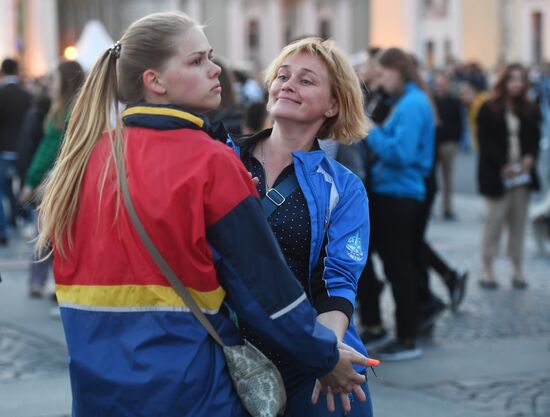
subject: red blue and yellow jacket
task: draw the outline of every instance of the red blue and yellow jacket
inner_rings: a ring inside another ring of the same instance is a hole
[[[105,167],[111,151],[110,138],[106,134],[99,141],[87,166],[80,193],[78,211],[72,231],[73,247],[65,259],[56,253],[54,269],[57,293],[68,346],[74,417],[112,417],[246,416],[234,392],[228,376],[222,351],[192,315],[157,268],[135,231],[116,189],[116,176],[112,165],[105,176]],[[310,372],[322,376],[335,366],[338,356],[335,334],[316,322],[316,315],[298,282],[285,265],[282,255],[259,206],[255,189],[246,170],[232,150],[223,143],[212,139],[216,132],[205,119],[175,106],[144,105],[129,108],[124,112],[125,132],[125,154],[129,188],[139,217],[158,248],[228,345],[240,343],[240,334],[227,313],[228,307],[266,338],[280,344]]]

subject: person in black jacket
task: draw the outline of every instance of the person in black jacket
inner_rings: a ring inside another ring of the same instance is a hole
[[[16,216],[19,210],[16,197],[12,187],[12,180],[16,169],[15,165],[17,158],[17,145],[24,116],[32,101],[32,96],[20,85],[18,77],[18,62],[12,59],[5,59],[2,63],[1,68],[2,78],[0,82],[0,245],[7,244],[6,228],[7,222],[2,203],[3,198],[9,199],[11,211],[9,220],[14,226]]]
[[[509,232],[507,254],[511,260],[513,268],[513,287],[518,288],[525,288],[527,284],[522,268],[525,224],[530,191],[539,189],[539,179],[535,170],[540,138],[540,115],[536,106],[527,99],[528,80],[525,68],[519,64],[510,64],[502,73],[495,85],[491,97],[481,108],[477,118],[479,147],[478,184],[480,193],[486,198],[486,216],[484,228],[482,249],[483,273],[480,283],[484,288],[497,288],[497,282],[492,268],[493,260],[497,256],[502,229],[506,226]]]
[[[32,159],[37,149],[44,132],[44,123],[51,105],[51,99],[49,96],[48,88],[43,81],[36,81],[35,91],[32,104],[25,114],[17,147],[18,158],[17,163],[17,172],[22,184],[24,184],[26,173],[31,164]]]
[[[462,106],[460,100],[449,93],[449,80],[447,74],[441,73],[436,75],[434,82],[434,100],[436,104],[440,121],[436,131],[436,138],[437,160],[441,169],[442,177],[442,206],[443,217],[446,221],[455,219],[455,215],[453,211],[451,198],[452,192],[452,182],[454,161],[458,148],[463,129],[462,114]]]

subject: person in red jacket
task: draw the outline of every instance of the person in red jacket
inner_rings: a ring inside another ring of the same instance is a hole
[[[201,115],[220,104],[219,67],[211,61],[212,49],[200,26],[181,12],[151,14],[131,25],[120,40],[102,55],[90,73],[75,104],[60,153],[47,184],[39,213],[41,228],[38,243],[38,251],[52,242],[55,255],[54,272],[58,299],[68,347],[74,416],[194,416],[247,416],[230,382],[222,350],[208,335],[158,269],[137,234],[126,211],[119,188],[119,170],[122,157],[126,168],[128,185],[138,216],[157,248],[187,288],[227,345],[241,344],[241,335],[231,318],[236,312],[240,320],[270,341],[275,342],[307,370],[319,377],[327,394],[357,391],[366,378],[352,370],[352,364],[368,366],[367,359],[337,342],[334,333],[316,321],[316,315],[297,280],[289,270],[261,210],[255,185],[237,156],[223,142],[225,135]],[[117,100],[127,105],[120,120],[116,104]],[[116,114],[116,129],[111,129],[112,114]]]

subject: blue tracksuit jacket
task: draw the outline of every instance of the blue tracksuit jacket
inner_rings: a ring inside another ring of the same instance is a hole
[[[386,121],[383,126],[378,126],[371,130],[366,138],[369,149],[374,153],[377,159],[371,168],[371,191],[380,194],[401,198],[412,198],[423,202],[426,193],[424,180],[430,173],[433,163],[435,139],[435,123],[431,104],[425,93],[414,82],[407,82],[403,94],[397,101],[391,114]]]

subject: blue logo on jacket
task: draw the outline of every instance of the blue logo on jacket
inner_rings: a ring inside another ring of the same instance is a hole
[[[363,259],[363,252],[361,242],[361,238],[358,233],[356,233],[348,238],[346,245],[346,251],[348,256],[354,261],[359,262]]]

